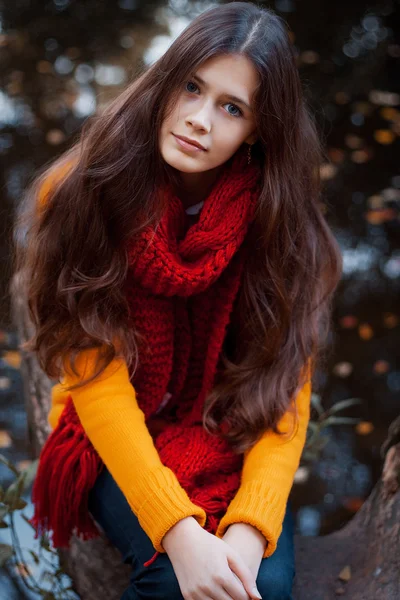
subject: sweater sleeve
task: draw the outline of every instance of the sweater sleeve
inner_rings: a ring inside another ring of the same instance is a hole
[[[282,417],[278,426],[279,431],[291,431],[294,423],[295,429],[290,438],[277,434],[270,430],[266,431],[254,446],[245,453],[240,487],[220,522],[216,533],[217,537],[222,538],[229,525],[239,522],[247,523],[258,529],[264,536],[268,542],[263,558],[271,556],[276,548],[278,539],[280,535],[288,498],[304,447],[310,414],[311,380],[309,379],[303,386],[297,394],[296,401],[298,412],[298,428],[295,424],[295,416],[289,409]]]
[[[123,493],[145,532],[149,537],[157,551],[164,553],[162,542],[163,536],[179,521],[188,516],[193,516],[203,528],[206,521],[206,512],[192,502],[172,470],[163,465],[146,424],[144,414],[137,403],[135,391],[130,381],[126,362],[120,358],[114,359],[102,374],[98,375],[93,381],[70,392],[65,391],[65,387],[77,383],[81,375],[85,377],[94,372],[96,349],[80,352],[76,362],[78,377],[69,373],[52,389],[52,407],[48,416],[48,420],[52,427],[56,426],[69,394],[71,395],[80,421],[88,437]]]

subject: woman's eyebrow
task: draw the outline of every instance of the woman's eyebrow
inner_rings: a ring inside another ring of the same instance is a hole
[[[247,102],[233,95],[228,94],[224,94],[232,100],[245,106],[246,106],[249,111],[252,112],[252,110]],[[206,88],[208,87],[207,83],[199,76],[193,73],[190,75]]]

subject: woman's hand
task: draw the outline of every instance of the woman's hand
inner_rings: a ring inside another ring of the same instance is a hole
[[[235,548],[231,547],[228,543],[203,529],[193,517],[183,519],[170,529],[163,539],[162,544],[170,559],[180,587],[181,592],[185,600],[245,600],[262,598],[256,589],[255,578]]]
[[[255,528],[245,523],[236,523],[229,526],[222,538],[227,543],[240,554],[241,558],[250,570],[256,582],[261,562],[266,548],[267,543],[264,536]]]

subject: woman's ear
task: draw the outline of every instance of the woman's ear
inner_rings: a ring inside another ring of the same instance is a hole
[[[256,142],[258,138],[257,133],[254,133],[248,137],[245,141],[246,144],[252,145]]]

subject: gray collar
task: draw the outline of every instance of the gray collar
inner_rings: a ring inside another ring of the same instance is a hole
[[[204,201],[202,201],[185,209],[186,214],[191,215],[195,215],[199,213],[204,203]]]

